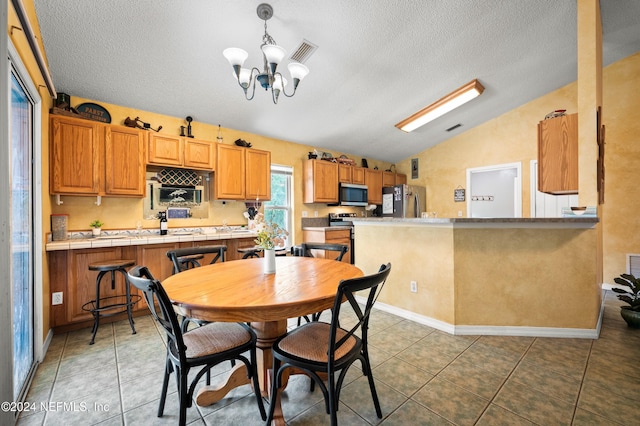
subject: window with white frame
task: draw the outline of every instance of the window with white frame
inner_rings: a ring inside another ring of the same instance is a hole
[[[286,230],[289,234],[285,243],[287,247],[291,247],[293,238],[292,232],[293,228],[292,223],[292,176],[293,168],[287,166],[271,165],[271,200],[264,203],[264,210],[265,220],[276,223],[281,227]]]

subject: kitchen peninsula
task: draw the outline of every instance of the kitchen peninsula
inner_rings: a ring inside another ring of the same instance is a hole
[[[594,217],[537,219],[529,218],[502,218],[476,219],[470,218],[436,219],[359,218],[354,220],[356,265],[365,271],[377,270],[380,262],[392,262],[393,272],[378,300],[380,308],[453,334],[480,334],[596,338],[599,330],[601,306],[601,292],[597,264],[598,218]],[[411,292],[411,281],[417,282],[417,292]]]

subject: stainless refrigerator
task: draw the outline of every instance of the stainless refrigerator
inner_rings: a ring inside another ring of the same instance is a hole
[[[382,215],[386,217],[411,218],[417,218],[421,217],[421,213],[426,211],[426,187],[406,185],[402,184],[391,187],[383,187],[383,194]]]

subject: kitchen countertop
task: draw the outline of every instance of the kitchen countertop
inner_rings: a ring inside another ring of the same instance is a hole
[[[569,218],[423,218],[398,218],[388,217],[366,218],[357,218],[353,220],[355,225],[376,225],[385,224],[385,226],[441,226],[457,228],[593,228],[600,220],[596,217],[581,217],[577,216]]]
[[[161,236],[158,231],[142,230],[140,236],[136,236],[136,230],[103,231],[99,237],[90,237],[91,233],[82,232],[70,233],[70,239],[59,241],[51,241],[46,244],[46,251],[67,250],[121,246],[140,245],[159,244],[166,243],[223,240],[245,238],[256,238],[257,232],[244,229],[233,229],[199,228],[196,230],[182,229],[178,230],[171,230],[167,235]]]

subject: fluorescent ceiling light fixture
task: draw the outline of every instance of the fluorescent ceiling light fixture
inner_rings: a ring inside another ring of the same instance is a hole
[[[398,123],[394,126],[406,132],[410,132],[447,113],[482,94],[485,89],[478,80],[474,80],[466,84],[440,99],[424,108]]]

